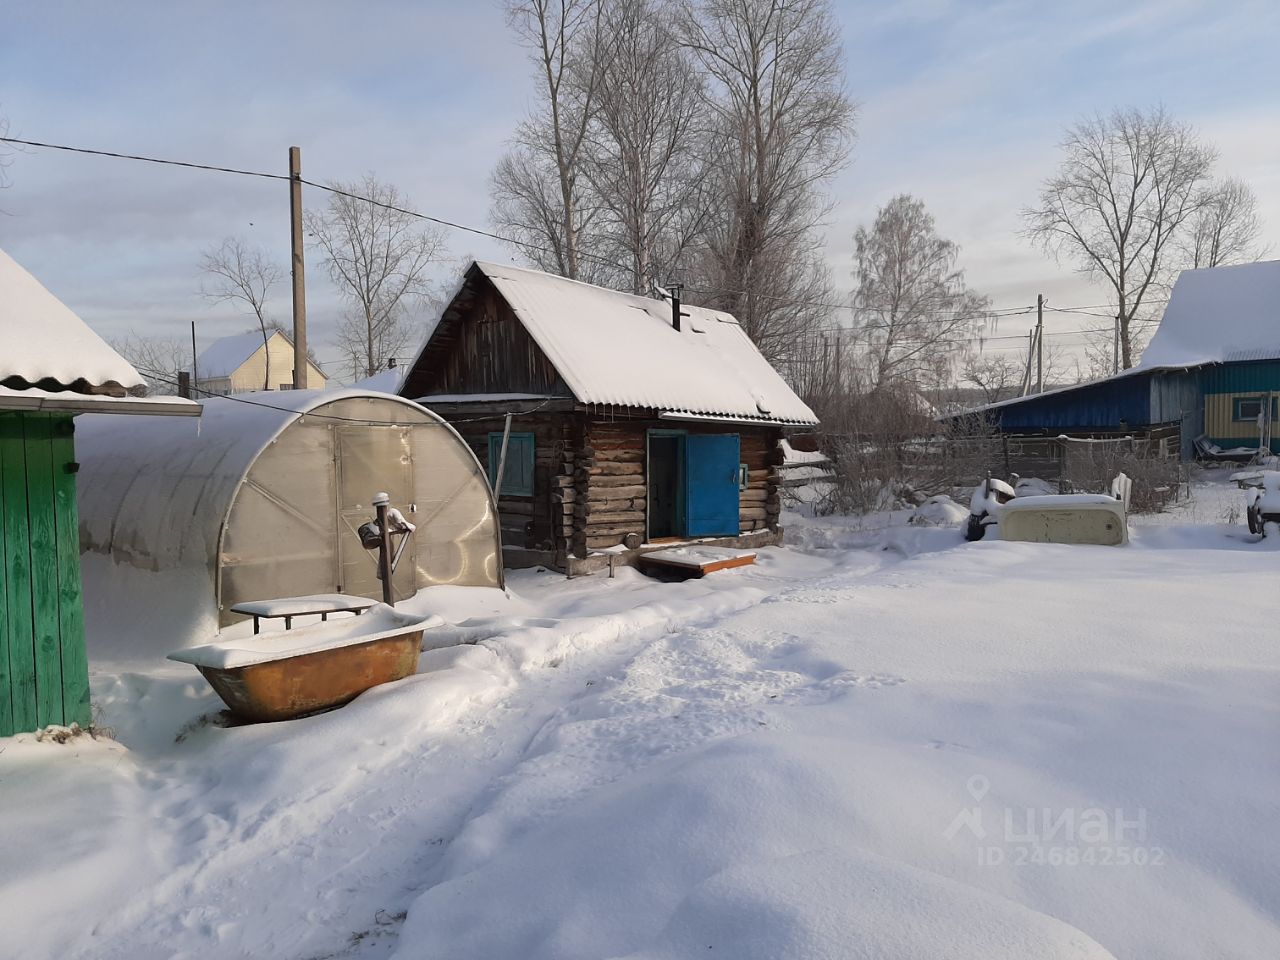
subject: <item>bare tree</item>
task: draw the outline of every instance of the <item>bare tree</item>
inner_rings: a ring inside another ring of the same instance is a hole
[[[1185,260],[1192,268],[1210,267],[1255,261],[1265,256],[1266,250],[1259,242],[1263,224],[1257,210],[1257,199],[1252,189],[1243,181],[1235,178],[1227,178],[1211,185],[1206,191],[1204,203],[1189,222],[1189,228],[1179,245]]]
[[[625,269],[615,285],[639,294],[648,293],[675,274],[681,255],[700,230],[706,210],[702,194],[705,182],[704,99],[696,69],[673,31],[671,0],[631,0],[608,6],[603,22],[602,64],[596,75],[595,105],[583,150],[583,170],[599,200],[599,230]]]
[[[1208,201],[1204,190],[1216,153],[1187,125],[1173,120],[1162,107],[1150,110],[1120,109],[1079,122],[1068,131],[1062,145],[1066,154],[1056,175],[1045,183],[1037,206],[1023,211],[1027,234],[1057,256],[1065,254],[1076,262],[1081,272],[1110,286],[1119,318],[1122,368],[1130,368],[1136,360],[1133,325],[1151,291],[1160,290],[1174,264],[1172,255],[1181,233]]]
[[[1025,358],[1020,358],[1006,352],[969,355],[963,362],[960,379],[962,383],[971,384],[981,392],[985,403],[993,403],[1018,395],[1025,376],[1026,369]]]
[[[268,344],[273,324],[267,314],[267,304],[272,287],[284,278],[284,273],[261,248],[253,247],[238,238],[230,237],[202,254],[200,267],[208,278],[201,288],[202,296],[214,302],[228,302],[236,304],[254,315],[263,339],[265,357],[264,390],[271,390],[270,350]]]
[[[866,352],[868,388],[874,391],[892,382],[923,386],[950,369],[954,357],[990,313],[989,299],[966,288],[963,271],[956,267],[960,248],[937,234],[934,221],[919,199],[903,194],[895,197],[879,210],[871,228],[860,227],[854,236],[857,287],[854,296],[855,319]]]
[[[110,339],[109,345],[133,366],[147,382],[148,394],[173,394],[176,390],[179,372],[189,370],[193,361],[190,342],[181,337],[162,335],[143,335],[131,330],[126,336]]]
[[[830,208],[820,195],[821,186],[846,163],[853,136],[854,106],[844,90],[843,61],[838,28],[827,0],[686,0],[680,28],[708,78],[707,101],[714,140],[708,151],[713,198],[698,271],[700,284],[690,292],[706,304],[733,312],[765,355],[774,360],[783,358],[806,330],[827,320],[832,312],[828,278],[814,232]]]
[[[428,271],[433,263],[442,262],[445,245],[441,230],[423,227],[421,220],[404,210],[405,202],[397,189],[368,173],[360,182],[330,184],[335,189],[325,210],[307,212],[306,228],[324,257],[326,269],[349,305],[338,330],[340,345],[351,359],[353,376],[372,376],[403,348],[410,334],[403,323],[406,310],[429,293]]]
[[[540,106],[519,127],[510,148],[491,174],[492,222],[519,242],[519,247],[541,267],[575,279],[582,275],[581,234],[591,217],[585,197],[586,185],[582,171],[583,149],[592,115],[601,62],[599,54],[603,0],[511,0],[507,6],[508,21],[530,53],[540,77]]]

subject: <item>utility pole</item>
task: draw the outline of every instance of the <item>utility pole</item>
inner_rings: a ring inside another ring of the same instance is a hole
[[[1028,354],[1025,368],[1020,387],[1020,396],[1024,397],[1028,395],[1030,389],[1031,377],[1031,368],[1034,350],[1034,331],[1028,331]]]
[[[199,396],[196,342],[196,324],[194,320],[191,323],[192,359],[193,359],[191,379],[192,388],[194,399],[198,400]]]
[[[308,389],[308,353],[307,348],[304,266],[302,188],[300,165],[300,148],[291,145],[289,152],[290,204],[291,227],[293,330],[294,360],[293,386],[296,391]]]
[[[1043,392],[1044,388],[1043,375],[1043,314],[1044,298],[1042,294],[1037,294],[1036,354],[1037,376],[1037,393]]]
[[[1113,352],[1113,374],[1119,373],[1120,351],[1120,315],[1116,314],[1114,325]]]

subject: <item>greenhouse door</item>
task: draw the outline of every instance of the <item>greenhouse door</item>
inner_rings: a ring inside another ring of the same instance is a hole
[[[737,536],[740,532],[739,487],[740,440],[738,434],[708,435],[689,434],[685,439],[686,471],[687,536]]]
[[[413,523],[416,510],[414,476],[410,428],[398,426],[361,425],[357,427],[338,426],[335,431],[338,504],[338,588],[344,593],[378,599],[382,599],[382,586],[377,576],[377,551],[362,548],[357,531],[362,524],[374,518],[376,512],[371,502],[376,493],[384,491],[390,496],[391,504],[401,510],[409,521]],[[397,600],[410,598],[416,591],[416,544],[410,539],[393,579],[394,595]],[[414,539],[426,532],[419,530]]]

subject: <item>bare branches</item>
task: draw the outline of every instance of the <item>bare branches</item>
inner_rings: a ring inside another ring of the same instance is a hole
[[[266,306],[272,287],[284,278],[284,272],[259,248],[250,246],[240,239],[232,237],[223,240],[219,246],[207,250],[202,256],[200,267],[208,278],[201,288],[202,296],[214,302],[230,302],[248,310],[257,320],[263,339],[265,354],[264,390],[270,390],[272,381],[270,367],[269,332],[278,326],[268,317]]]
[[[965,359],[961,373],[961,382],[971,384],[981,391],[984,403],[993,403],[1019,395],[1026,371],[1025,359],[1006,353],[971,355]]]
[[[132,331],[126,335],[109,341],[110,346],[130,363],[146,379],[149,395],[173,394],[176,389],[179,371],[186,371],[192,366],[191,344],[183,338],[170,336],[148,336]]]
[[[583,170],[599,202],[597,235],[602,242],[593,252],[618,259],[624,275],[612,278],[614,285],[635,293],[648,293],[673,275],[683,253],[701,230],[705,216],[705,141],[702,84],[677,34],[669,27],[672,11],[667,0],[631,0],[611,5],[606,11],[595,105],[583,151]]]
[[[823,320],[833,308],[799,306],[795,301],[810,299],[827,300],[827,279],[818,258],[815,230],[828,210],[819,193],[820,186],[846,163],[853,136],[854,107],[844,90],[842,56],[838,31],[827,0],[689,0],[680,21],[685,40],[709,78],[706,101],[713,138],[710,178],[712,202],[700,268],[703,284],[712,291],[708,304],[733,312],[768,358],[778,359],[800,331]]]
[[[732,312],[769,359],[786,363],[815,340],[807,335],[836,309],[816,230],[829,209],[818,190],[846,162],[852,138],[854,107],[845,93],[838,31],[827,0],[520,0],[509,7],[509,19],[529,50],[538,72],[539,106],[522,125],[492,175],[492,222],[519,241],[546,249],[526,253],[540,268],[645,294],[667,279],[685,280],[689,301]]]
[[[580,242],[591,215],[584,194],[581,156],[594,109],[594,100],[603,63],[601,55],[603,0],[511,0],[507,7],[508,21],[529,50],[540,76],[539,106],[518,130],[511,147],[495,169],[490,182],[494,199],[491,218],[495,225],[514,234],[517,239],[553,248],[555,271],[576,280],[581,274]]]
[[[1211,184],[1205,192],[1204,201],[1193,217],[1179,246],[1180,251],[1187,264],[1194,269],[1255,261],[1263,258],[1267,251],[1259,242],[1262,224],[1257,208],[1257,199],[1252,189],[1241,179],[1229,178]]]
[[[1119,316],[1122,366],[1129,369],[1136,360],[1131,322],[1152,290],[1161,288],[1174,264],[1175,241],[1208,201],[1204,186],[1216,155],[1189,126],[1175,121],[1161,108],[1146,111],[1127,109],[1081,121],[1069,130],[1062,144],[1065,154],[1056,176],[1045,182],[1038,205],[1023,212],[1027,234],[1051,252],[1074,260],[1081,272],[1107,284],[1113,291]]]
[[[937,235],[933,219],[920,200],[905,194],[893,198],[879,211],[871,228],[861,227],[854,236],[857,287],[854,297],[855,320],[866,349],[868,389],[875,391],[890,383],[906,383],[918,388],[947,378],[958,347],[974,334],[990,310],[989,299],[966,288],[963,271],[956,267],[960,248]]]
[[[307,212],[307,231],[323,255],[330,276],[350,306],[339,327],[339,341],[351,360],[353,376],[372,376],[404,347],[410,335],[403,322],[405,311],[429,293],[428,272],[431,265],[441,261],[445,252],[443,234],[437,229],[424,229],[418,219],[397,209],[407,206],[396,188],[369,174],[356,184],[333,184],[340,192],[331,194],[327,210]]]

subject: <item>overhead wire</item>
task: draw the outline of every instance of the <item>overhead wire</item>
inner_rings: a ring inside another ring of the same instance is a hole
[[[30,147],[279,181],[293,181],[290,175],[75,146],[0,135],[0,141]],[[307,186],[445,227],[543,254],[554,254],[550,248],[358,194],[334,185],[299,177],[297,181]],[[792,298],[763,293],[723,288],[685,288],[693,292],[711,295],[742,296],[750,295],[786,305],[819,307],[832,310],[852,309],[849,304],[808,298]],[[925,322],[952,325],[974,321],[996,320],[1035,313],[1034,304],[1022,307],[1001,308],[965,316],[952,317],[942,316]],[[975,335],[963,338],[898,342],[904,345],[935,343],[958,345],[965,343],[986,343],[998,340],[1025,340],[1023,335]],[[1114,315],[1089,312],[1096,309],[1108,309],[1108,304],[1060,307],[1044,304],[1044,310],[1057,313],[1086,315],[1114,321]],[[864,323],[853,326],[836,325],[817,328],[812,332],[841,334],[871,329],[890,329],[895,325],[888,323]],[[619,270],[626,269],[615,261],[580,251],[581,258]],[[1098,330],[1050,331],[1045,336],[1097,335]],[[1155,323],[1159,321],[1133,318],[1129,323]],[[1167,302],[1167,298],[1145,301],[1149,303]]]
[[[243,394],[219,394],[198,390],[193,384],[192,389],[197,395],[195,400],[200,401],[199,394],[204,393],[204,400],[223,399],[254,407],[330,421],[368,425],[389,426],[402,425],[402,421],[385,420],[374,418],[346,417],[329,414],[321,414],[253,399]],[[496,412],[487,415],[461,419],[450,419],[446,421],[447,425],[485,421],[500,420],[506,416],[518,417],[527,416],[540,410],[556,400],[574,399],[570,397],[547,397],[529,410]],[[137,370],[149,379],[176,388],[180,386],[179,382],[166,373],[143,366],[136,366]],[[342,399],[341,391],[334,391],[333,400]]]

